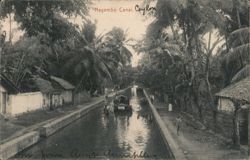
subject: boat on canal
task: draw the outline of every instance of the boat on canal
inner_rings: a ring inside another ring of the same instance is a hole
[[[114,106],[114,112],[131,112],[132,110],[132,108],[130,104],[129,103],[129,98],[127,96],[123,95],[118,95],[120,96],[116,96],[113,102]]]

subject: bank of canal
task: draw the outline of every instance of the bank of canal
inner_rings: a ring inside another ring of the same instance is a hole
[[[137,95],[134,88],[126,92],[126,95],[130,97],[130,103],[132,106],[133,110],[132,114],[116,115],[112,113],[104,116],[102,107],[98,107],[86,115],[61,130],[57,133],[41,141],[37,144],[25,150],[14,157],[15,158],[21,158],[25,157],[34,159],[35,158],[43,159],[66,158],[77,158],[81,159],[98,158],[109,158],[118,159],[123,158],[158,159],[170,159],[170,153],[167,149],[156,125],[154,121],[150,121],[146,117],[152,114],[148,105],[140,103],[140,99],[145,97],[141,95]]]

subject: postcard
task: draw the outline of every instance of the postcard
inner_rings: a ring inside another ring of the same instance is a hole
[[[249,14],[250,2],[246,0],[0,0],[0,160],[15,159],[34,159],[49,160],[60,159],[147,160],[161,159],[168,160],[218,160],[225,159],[240,160],[249,159],[250,147],[250,71]]]

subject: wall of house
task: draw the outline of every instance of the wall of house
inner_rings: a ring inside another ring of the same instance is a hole
[[[90,97],[89,93],[85,92],[87,91],[81,91],[83,92],[79,92],[75,94],[74,95],[74,104],[81,104],[81,103],[89,101],[91,97]]]
[[[248,155],[250,155],[250,109],[248,109]]]
[[[222,135],[229,140],[232,140],[233,136],[234,122],[233,124],[234,112],[234,106],[232,102],[228,99],[224,98],[219,98],[218,101],[217,110],[215,115],[214,112],[213,107],[208,103],[204,103],[207,101],[204,99],[202,104],[203,110],[202,108],[204,121],[205,126],[217,133],[221,134]]]
[[[5,88],[4,87],[0,85],[0,92],[6,92]]]
[[[216,132],[220,133],[224,136],[229,139],[232,139],[233,137],[233,131],[234,127],[233,118],[234,117],[233,112],[218,111],[216,119],[217,120],[216,127],[217,125]]]
[[[49,109],[50,105],[50,95],[47,93],[48,94],[44,93],[43,94],[43,107],[45,107],[45,109]]]
[[[62,106],[62,98],[60,94],[52,94],[52,106],[54,107],[58,107]]]
[[[63,100],[64,100],[64,103],[68,104],[73,102],[73,95],[72,90],[67,90],[63,91],[61,95]]]
[[[208,108],[204,109],[204,115],[203,113],[204,122],[205,126],[217,133],[221,134],[222,135],[229,140],[231,140],[233,135],[233,130],[234,126],[233,121],[233,112],[223,111],[218,111],[217,110],[215,118],[214,116],[212,108],[206,107]]]
[[[218,101],[218,110],[229,112],[232,112],[234,110],[234,106],[233,102],[229,99],[221,97],[220,97]]]
[[[233,102],[229,99],[221,97],[219,97],[218,102],[218,110],[216,116],[216,124],[213,129],[217,132],[222,134],[224,136],[229,139],[232,139],[233,137],[233,133],[234,125],[233,121],[234,115],[234,110],[235,108]]]
[[[11,115],[12,116],[26,112],[31,111],[38,110],[36,109],[41,109],[43,104],[43,96],[41,92],[30,92],[28,93],[24,93],[13,95],[9,95],[9,99],[7,109],[7,114]]]
[[[242,109],[238,110],[238,117],[239,127],[240,139],[240,143],[243,145],[247,145],[248,143],[248,108],[240,108]]]
[[[8,97],[7,92],[4,87],[3,88],[0,84],[0,114],[5,114],[6,110],[7,102],[8,104],[8,98],[7,100]]]

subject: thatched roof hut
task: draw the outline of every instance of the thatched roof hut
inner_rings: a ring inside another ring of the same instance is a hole
[[[216,96],[221,97],[237,100],[244,101],[246,101],[250,103],[250,76],[236,83],[234,83],[221,90],[220,92],[216,93]]]
[[[50,76],[51,79],[60,85],[63,89],[67,90],[71,90],[75,88],[74,86],[67,81],[58,77],[52,76]]]
[[[19,91],[19,89],[14,85],[15,84],[11,82],[5,75],[1,74],[0,75],[0,85],[1,85],[6,89],[8,93],[18,93]]]
[[[40,91],[43,93],[59,92],[60,90],[53,87],[52,83],[49,81],[39,77],[35,77],[37,78],[34,78],[34,81],[36,86],[39,90]]]

